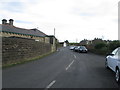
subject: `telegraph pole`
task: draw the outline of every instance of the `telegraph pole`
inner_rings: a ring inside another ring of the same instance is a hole
[[[78,40],[76,37],[76,42],[77,44]]]
[[[55,27],[54,29],[54,37],[55,35]]]

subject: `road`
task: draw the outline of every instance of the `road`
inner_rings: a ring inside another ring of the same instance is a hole
[[[60,48],[57,52],[53,54],[43,58],[39,60],[34,61],[8,68],[4,69],[3,70],[3,88],[118,88],[118,84],[115,82],[114,78],[114,74],[111,70],[107,70],[104,65],[105,59],[105,57],[103,56],[97,55],[90,53],[77,53],[70,50],[69,49],[68,47],[64,48]]]

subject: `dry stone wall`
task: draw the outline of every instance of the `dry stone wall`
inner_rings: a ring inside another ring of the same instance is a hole
[[[17,38],[13,37],[15,38],[7,38],[3,37],[2,40],[2,62],[3,64],[7,64],[15,62],[20,62],[18,61],[24,60],[29,58],[33,58],[38,56],[43,55],[52,51],[51,48],[51,44],[48,43],[38,42],[33,39]]]

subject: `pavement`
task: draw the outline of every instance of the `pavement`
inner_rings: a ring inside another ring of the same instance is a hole
[[[105,56],[102,56],[91,53],[78,53],[68,49],[70,48],[68,47],[64,48],[60,48],[57,52],[43,58],[39,60],[33,61],[23,64],[8,68],[4,69],[3,68],[2,74],[3,78],[2,79],[2,84],[3,88],[118,88],[119,86],[115,81],[114,76],[115,78],[115,73],[110,70],[105,68]]]

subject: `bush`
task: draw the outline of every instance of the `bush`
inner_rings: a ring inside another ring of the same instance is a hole
[[[88,46],[89,51],[97,54],[105,55],[112,52],[115,48],[120,47],[120,41],[116,40],[110,42],[109,43],[103,42],[98,43],[94,45],[92,45],[92,44]]]
[[[108,51],[107,47],[103,47],[99,50],[99,54],[105,55],[109,52]]]
[[[106,47],[106,44],[104,43],[98,43],[95,45],[95,49],[103,49],[101,48]]]
[[[115,41],[110,42],[108,46],[109,47],[109,51],[110,49],[111,51],[118,47],[120,47],[120,41],[117,40]]]

